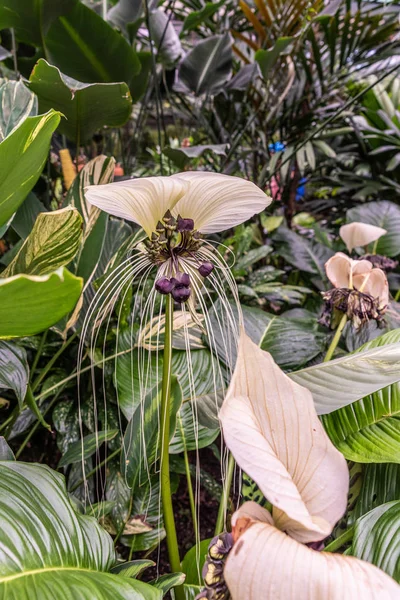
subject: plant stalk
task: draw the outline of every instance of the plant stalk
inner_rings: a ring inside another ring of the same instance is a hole
[[[323,362],[327,362],[331,359],[338,344],[342,333],[345,326],[347,322],[347,316],[348,315],[344,314],[337,328],[334,336],[329,347],[324,359]]]
[[[196,543],[199,535],[197,518],[195,498],[194,495],[189,461],[185,435],[184,429],[181,418],[178,413],[178,417],[180,429],[184,447],[184,456],[185,470],[188,488],[189,498],[195,537]]]
[[[46,375],[50,370],[59,357],[67,348],[78,335],[78,331],[76,331],[70,337],[59,349],[48,362],[40,374],[35,380],[32,384],[32,392],[36,392],[35,391],[43,380]]]
[[[161,471],[160,475],[161,485],[161,493],[164,523],[170,565],[172,573],[181,571],[181,564],[174,517],[171,492],[169,457],[170,427],[170,409],[171,387],[172,361],[172,341],[173,319],[173,301],[171,296],[167,294],[166,299],[165,322],[165,335],[163,361],[163,371],[161,405]],[[175,596],[176,600],[185,600],[185,593],[182,585],[174,588]]]
[[[325,547],[323,551],[326,552],[334,552],[339,549],[343,546],[348,542],[352,540],[354,536],[354,525],[348,529],[342,534]]]
[[[228,462],[228,466],[226,478],[224,485],[219,508],[216,525],[215,531],[215,535],[218,535],[224,531],[225,525],[225,515],[226,515],[229,497],[235,466],[235,461],[233,456],[230,452]]]

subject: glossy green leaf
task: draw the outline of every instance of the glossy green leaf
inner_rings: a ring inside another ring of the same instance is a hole
[[[13,260],[0,277],[11,277],[22,273],[32,275],[46,275],[70,263],[77,252],[82,238],[82,218],[77,210],[70,207],[47,213],[40,213],[36,220],[32,231]]]
[[[3,436],[0,436],[0,461],[11,461],[15,460],[15,457],[13,452],[6,440]]]
[[[137,578],[147,569],[157,565],[152,560],[144,559],[138,559],[119,564],[111,569],[112,574],[117,574],[124,577]]]
[[[82,279],[74,276],[63,267],[53,273],[41,276],[18,275],[0,280],[0,338],[7,338],[28,336],[36,334],[53,325],[74,308],[82,289]]]
[[[36,115],[38,103],[35,94],[29,91],[22,81],[9,81],[0,79],[0,142],[12,132],[14,128],[18,126],[25,118]]]
[[[0,463],[0,512],[3,525],[0,534],[0,599],[5,600],[43,600],[51,590],[52,597],[62,600],[90,599],[103,600],[111,598],[118,600],[158,600],[162,597],[157,590],[141,582],[105,573],[115,562],[116,557],[111,538],[96,522],[93,518],[77,514],[69,501],[63,477],[46,466],[9,461]]]
[[[186,449],[187,451],[199,449],[209,446],[218,436],[220,432],[219,427],[211,429],[198,423],[198,417],[194,413],[191,403],[184,403],[177,415],[177,425],[175,434],[170,443],[169,449],[170,453],[175,454],[181,453]]]
[[[167,146],[163,148],[163,152],[178,168],[182,170],[194,159],[199,158],[205,154],[203,153],[209,152],[218,156],[226,156],[227,144],[217,144],[211,145],[206,145],[183,147],[175,148]]]
[[[140,62],[135,52],[122,35],[115,30],[105,21],[91,9],[80,2],[74,2],[71,9],[52,23],[47,33],[45,40],[46,49],[50,62],[58,67],[64,74],[86,83],[101,83],[124,82],[130,86],[133,78],[141,70]]]
[[[279,60],[286,54],[287,54],[291,46],[293,39],[292,37],[283,37],[277,39],[275,43],[271,49],[265,50],[261,49],[256,52],[255,58],[259,65],[264,79],[269,80],[271,76],[271,71],[276,65]]]
[[[292,265],[301,270],[319,276],[322,280],[326,280],[324,265],[329,258],[333,255],[332,251],[318,242],[312,241],[286,228],[280,228],[274,235],[274,240],[280,243],[278,250],[279,254]]]
[[[393,501],[382,505],[374,509],[359,519],[356,522],[351,554],[359,558],[367,561],[375,565],[383,570],[397,581],[400,582],[400,563],[399,558],[400,536],[400,501]]]
[[[186,577],[185,584],[192,585],[203,585],[202,578],[199,578],[199,572],[201,574],[204,563],[208,552],[208,548],[211,541],[211,538],[200,541],[200,545],[193,546],[185,555],[182,561],[182,570]]]
[[[346,215],[348,222],[356,221],[370,224],[381,227],[387,230],[387,234],[383,236],[377,241],[376,254],[392,257],[400,255],[400,208],[392,202],[386,201],[378,201],[357,206],[349,210]]]
[[[26,393],[29,380],[29,368],[25,349],[10,342],[0,341],[0,389],[12,389],[16,395],[20,406],[22,406]]]
[[[164,596],[174,587],[178,586],[183,584],[185,580],[185,575],[182,573],[169,573],[149,582],[149,584],[161,590]]]
[[[0,226],[7,222],[23,201],[37,181],[40,175],[48,155],[51,137],[60,120],[60,114],[50,110],[47,114],[27,118],[4,140],[0,144]]]
[[[397,500],[400,498],[400,465],[392,463],[384,463],[380,464],[373,464],[363,465],[362,485],[360,493],[358,497],[354,512],[354,518],[356,519],[386,502]]]
[[[186,56],[180,65],[179,76],[183,83],[193,92],[197,95],[208,93],[212,94],[218,92],[229,78],[232,67],[232,45],[230,35],[227,32],[223,35],[217,35],[209,37],[197,43],[191,51]]]
[[[62,456],[58,464],[58,467],[63,467],[73,463],[80,462],[84,459],[86,459],[93,455],[104,442],[111,440],[117,435],[118,431],[117,429],[112,430],[99,431],[95,433],[85,436],[80,440],[71,444],[68,448],[67,452]]]
[[[29,82],[29,87],[38,95],[40,112],[45,112],[52,108],[60,111],[65,117],[60,123],[58,130],[72,140],[82,143],[89,139],[98,130],[105,126],[112,127],[120,127],[127,121],[131,113],[132,101],[127,83],[83,83],[62,74],[59,69],[51,65],[45,59],[40,59],[32,71]]]
[[[292,379],[312,391],[316,409],[318,414],[327,414],[339,409],[400,380],[400,329],[383,335],[362,347],[355,353],[289,374]]]
[[[19,235],[22,240],[25,240],[31,232],[37,217],[42,212],[46,212],[46,208],[33,192],[30,192],[15,214],[12,221],[12,229]]]

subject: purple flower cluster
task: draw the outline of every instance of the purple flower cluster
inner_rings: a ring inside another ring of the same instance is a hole
[[[177,272],[175,276],[170,278],[164,276],[156,280],[155,285],[156,290],[163,295],[171,294],[173,298],[176,302],[183,303],[187,301],[191,293],[189,274],[180,272]],[[201,276],[205,278],[210,275],[215,266],[210,262],[204,262],[199,266],[198,270]]]

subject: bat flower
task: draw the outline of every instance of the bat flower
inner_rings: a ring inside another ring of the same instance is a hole
[[[325,308],[320,322],[328,326],[333,315],[332,323],[334,327],[337,312],[346,314],[356,327],[371,319],[381,321],[389,302],[389,290],[387,278],[384,271],[373,266],[372,262],[366,259],[354,260],[343,253],[339,252],[329,259],[325,265],[327,277],[333,285],[334,289],[322,293],[325,303]]]
[[[242,470],[253,479],[272,506],[271,512],[253,502],[247,502],[232,517],[233,546],[224,567],[224,578],[232,600],[318,600],[328,597],[332,600],[360,598],[364,600],[399,598],[400,588],[391,578],[369,563],[350,557],[316,551],[319,542],[330,535],[335,524],[343,515],[346,508],[349,480],[349,474],[345,459],[332,444],[318,419],[310,391],[288,378],[275,363],[269,353],[263,351],[242,332],[240,339],[238,358],[233,377],[220,412],[220,418],[226,443]]]
[[[341,227],[339,231],[339,235],[345,243],[348,250],[350,253],[354,248],[363,247],[367,247],[370,243],[374,242],[387,233],[387,230],[383,229],[383,228],[360,222],[352,222]]]

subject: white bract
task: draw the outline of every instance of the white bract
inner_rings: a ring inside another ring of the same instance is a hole
[[[383,229],[383,228],[368,224],[359,222],[354,222],[344,225],[340,229],[339,234],[345,243],[349,252],[351,252],[355,248],[368,246],[370,243],[374,242],[387,233],[387,230]]]
[[[305,388],[290,380],[275,363],[269,353],[263,351],[242,331],[236,368],[220,415],[225,441],[240,467],[255,481],[272,506],[272,513],[252,502],[244,504],[233,516],[232,523],[235,543],[229,555],[224,572],[224,576],[233,600],[319,600],[326,597],[335,600],[359,598],[368,599],[394,599],[399,597],[400,587],[388,576],[370,564],[353,558],[319,552],[304,545],[318,542],[330,535],[336,522],[344,515],[347,502],[349,475],[345,459],[332,445],[316,414],[311,393]]]

